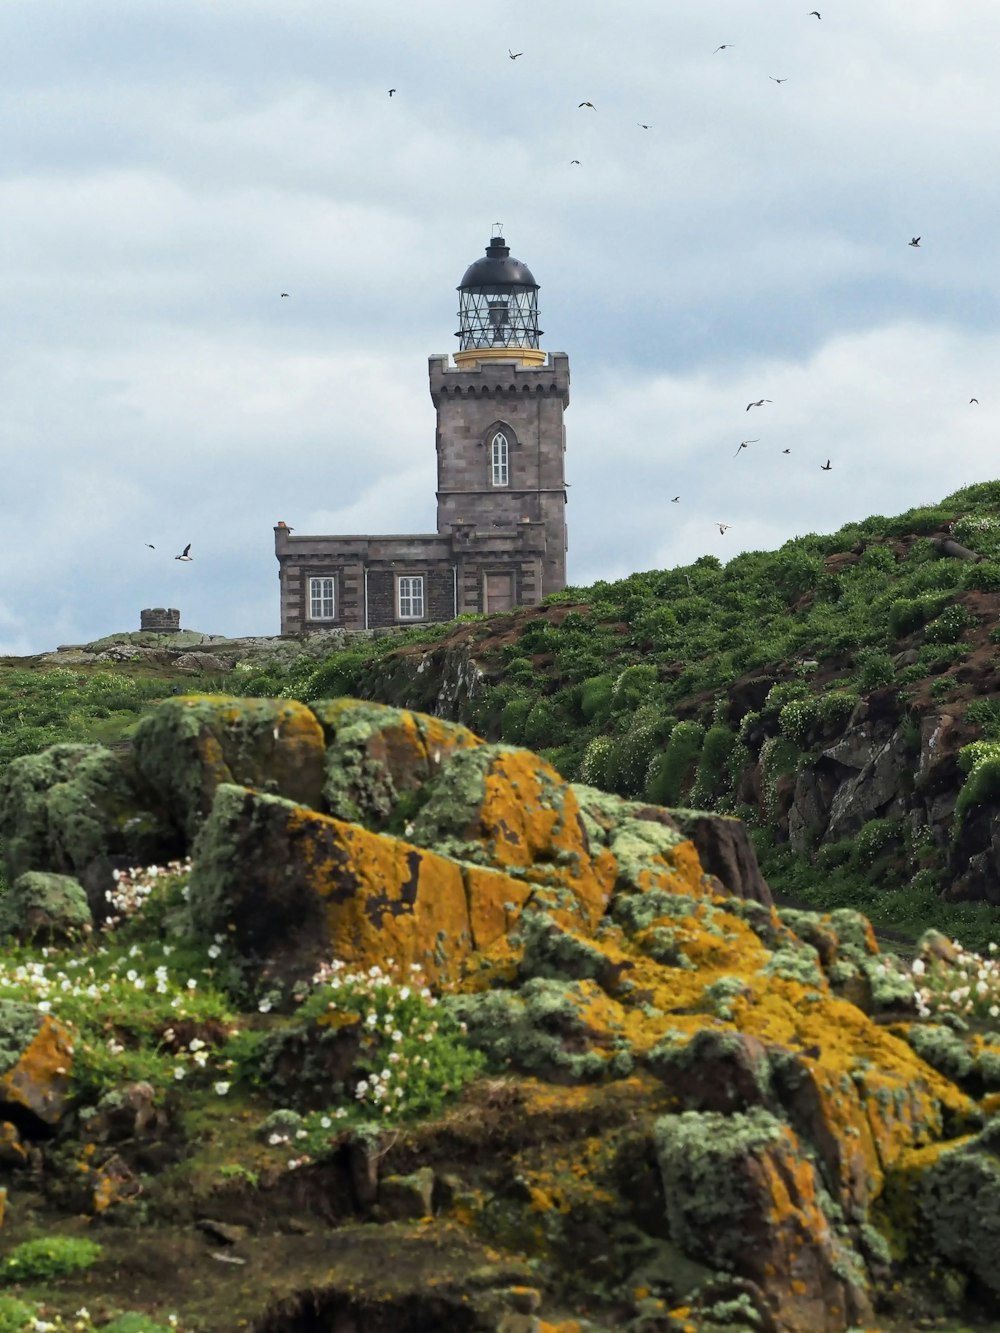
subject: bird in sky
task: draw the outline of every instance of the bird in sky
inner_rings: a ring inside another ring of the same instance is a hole
[[[648,130],[652,128],[651,124],[639,122],[638,127],[645,129],[643,130]]]
[[[579,159],[572,159],[570,163],[572,165],[580,165],[581,163]]]
[[[524,52],[520,52],[514,53],[509,47],[508,50],[509,56],[512,61],[515,60],[524,54]]]
[[[725,533],[732,525],[722,523],[718,523],[717,525],[720,531],[720,535],[724,535]]]
[[[388,91],[388,95],[390,98],[396,93],[397,89],[391,87]]]
[[[921,238],[920,236],[916,236],[910,239],[909,245],[914,248],[919,247]]]
[[[978,405],[979,401],[978,398],[974,397],[969,400],[970,404],[974,403]]]
[[[284,298],[289,297],[290,294],[286,292],[281,292],[279,297]]]
[[[782,450],[782,453],[787,455],[791,453],[791,450],[788,448]]]
[[[821,20],[821,13],[818,11],[810,11],[809,16],[815,16],[819,20]]]
[[[737,454],[747,447],[750,443],[759,442],[759,438],[757,439],[750,439],[741,441],[734,457],[739,455]]]
[[[762,399],[749,403],[746,409],[747,412],[753,407],[759,407],[766,403],[770,403],[773,401],[763,398]]]
[[[188,543],[181,554],[174,557],[176,560],[188,562],[193,560],[189,553],[191,548],[191,543]]]
[[[772,76],[768,76],[770,80],[775,82],[780,85],[782,83],[788,81],[787,77],[779,78]]]
[[[830,471],[832,466],[829,458],[824,465],[821,465],[821,470]]]
[[[720,51],[724,51],[734,44],[723,44],[716,48],[716,49],[713,53],[717,53]]]
[[[585,101],[578,104],[578,109],[582,108],[587,107],[591,109],[596,109],[593,103],[589,101]]]
[[[150,549],[156,550],[154,549],[156,549],[154,545],[150,543],[145,543],[145,545]]]
[[[679,494],[678,496],[673,497],[671,502],[674,503],[679,502],[680,498]]]

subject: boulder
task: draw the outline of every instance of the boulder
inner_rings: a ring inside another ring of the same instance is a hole
[[[323,794],[326,811],[342,819],[356,821],[375,831],[406,822],[411,811],[416,809],[421,789],[438,775],[453,753],[483,744],[477,736],[462,725],[421,714],[380,704],[344,698],[313,703],[312,709],[322,727],[327,748]]]
[[[820,1202],[820,1182],[794,1131],[770,1112],[757,1107],[745,1113],[686,1112],[660,1118],[655,1125],[655,1146],[664,1189],[671,1238],[689,1257],[746,1278],[764,1295],[768,1309],[782,1333],[842,1333],[872,1315],[863,1265],[835,1234]]]
[[[23,942],[35,942],[46,945],[64,944],[80,939],[90,933],[93,927],[93,918],[83,886],[74,877],[43,871],[27,871],[16,879],[0,901],[0,933],[9,934]]]
[[[0,1000],[0,1118],[14,1121],[24,1131],[41,1128],[50,1129],[60,1122],[70,1103],[70,1082],[73,1063],[73,1048],[70,1031],[55,1018],[39,1011],[35,1005],[11,1000]]]
[[[770,889],[763,877],[745,824],[740,820],[726,816],[696,811],[681,810],[671,812],[680,832],[693,843],[704,871],[718,878],[726,895],[751,900],[770,906],[773,900]],[[646,817],[640,811],[639,818]]]
[[[933,1155],[919,1175],[917,1190],[919,1214],[932,1250],[974,1277],[995,1298],[1000,1298],[1000,1269],[996,1260],[1000,1252],[1000,1117],[995,1116],[982,1133],[958,1145],[947,1145]]]
[[[208,814],[219,785],[235,783],[272,792],[312,809],[322,809],[325,752],[323,731],[317,719],[305,705],[289,700],[194,695],[167,700],[138,724],[132,745],[138,772],[168,811],[190,845]]]

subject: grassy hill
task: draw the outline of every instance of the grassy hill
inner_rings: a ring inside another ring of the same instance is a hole
[[[361,642],[318,663],[310,657],[280,666],[241,662],[232,673],[209,674],[127,663],[66,669],[26,660],[0,663],[0,763],[60,739],[121,741],[152,701],[172,692],[197,690],[286,695],[306,701],[344,693],[445,713],[491,738],[538,750],[566,776],[651,802],[713,809],[748,821],[772,887],[823,906],[857,905],[879,922],[914,932],[932,923],[977,946],[998,936],[1000,911],[984,902],[945,902],[965,834],[1000,792],[1000,482],[987,482],[896,517],[872,516],[828,536],[809,534],[770,552],[743,553],[724,565],[708,555],[690,565],[562,591],[541,607],[458,621],[393,638]],[[951,729],[949,764],[934,773],[944,792],[938,821],[913,817],[907,794],[848,838],[790,836],[786,818],[798,774],[811,773],[852,722],[892,715],[896,748],[909,746],[915,773],[923,762],[928,722],[946,713]]]

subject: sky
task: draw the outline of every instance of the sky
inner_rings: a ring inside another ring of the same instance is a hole
[[[431,532],[435,525],[434,413],[427,389],[427,356],[456,349],[457,282],[486,246],[495,222],[538,281],[544,348],[569,353],[573,388],[566,417],[570,581],[573,585],[780,545],[792,537],[938,500],[960,486],[1000,476],[1000,82],[1000,7],[986,0],[819,0],[820,20],[799,0],[634,0],[618,9],[601,0],[457,4],[440,0],[6,0],[0,8],[0,655],[25,655],[138,627],[141,607],[179,606],[183,627],[228,636],[279,632],[273,525],[282,518],[300,533]],[[190,541],[192,563],[172,559]]]

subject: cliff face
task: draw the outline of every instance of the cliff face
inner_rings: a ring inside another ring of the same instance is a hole
[[[288,1333],[317,1326],[510,1333],[713,1333],[745,1327],[779,1333],[841,1333],[927,1308],[996,1314],[1000,1306],[995,1257],[1000,1224],[1000,1038],[983,1026],[934,1024],[918,975],[946,986],[956,957],[929,939],[915,971],[882,952],[860,914],[776,911],[739,820],[631,801],[565,780],[544,760],[433,716],[345,699],[317,703],[190,696],[165,703],[140,726],[130,754],[66,745],[10,764],[0,796],[12,893],[7,926],[19,938],[78,938],[81,903],[104,934],[114,931],[107,886],[138,849],[192,856],[182,903],[153,921],[186,959],[200,941],[245,1011],[196,1025],[179,1011],[153,1040],[234,1052],[226,1082],[185,1083],[188,1108],[152,1083],[119,1088],[76,1080],[89,1051],[72,1052],[72,1031],[24,1010],[0,1015],[9,1069],[0,1084],[0,1120],[11,1192],[39,1190],[50,1228],[82,1210],[120,1255],[103,1280],[132,1283],[152,1245],[173,1254],[183,1232],[186,1275],[171,1274],[168,1293],[203,1333]],[[426,1025],[408,1083],[392,1073],[417,1020],[414,974],[438,1016]],[[233,1163],[225,1178],[207,1175],[201,1138],[208,1124]],[[230,1269],[189,1243],[195,1223],[232,1247]],[[116,1041],[139,1040],[97,988],[95,1001]],[[348,999],[369,983],[383,996],[366,1018]],[[222,1100],[245,1067],[238,1110]],[[835,762],[852,775],[855,752],[842,744]],[[256,1281],[248,1285],[239,1260],[254,1262]],[[252,1035],[253,1061],[238,1064]]]

